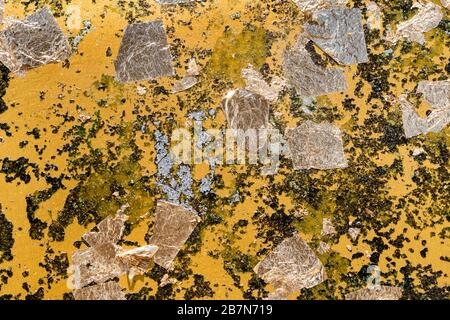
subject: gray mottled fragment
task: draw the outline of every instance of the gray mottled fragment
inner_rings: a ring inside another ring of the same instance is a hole
[[[345,168],[349,165],[344,154],[342,138],[340,129],[329,123],[321,123],[317,124],[308,120],[297,128],[293,129],[288,129],[286,133],[286,140],[288,141],[290,158],[292,159],[294,165],[294,169],[298,170],[305,169],[321,169],[323,170],[341,168]]]
[[[242,70],[241,74],[246,83],[245,89],[254,93],[258,94],[262,96],[270,102],[274,103],[278,100],[279,94],[283,89],[285,85],[285,80],[277,76],[273,77],[270,85],[266,82],[260,73],[254,69],[253,65],[249,65],[248,67]]]
[[[131,24],[126,27],[117,57],[115,61],[116,77],[119,82],[126,82],[154,79],[167,76],[173,76],[174,72],[170,50],[162,21],[157,20],[152,22]]]
[[[233,129],[242,129],[242,130],[267,128],[269,123],[269,113],[270,109],[268,101],[262,96],[249,91],[245,89],[238,89],[240,90],[230,91],[222,102],[222,104],[229,127]]]
[[[199,216],[193,211],[182,206],[163,201],[159,201],[157,205],[155,225],[153,234],[149,241],[150,244],[158,247],[158,250],[154,256],[154,262],[159,265],[167,269],[170,268],[176,256],[185,243],[200,220]]]
[[[326,218],[323,219],[323,224],[321,234],[322,236],[326,236],[334,234],[336,234],[336,231],[334,226],[331,220],[332,219]]]
[[[306,49],[304,45],[300,40],[295,47],[285,52],[283,56],[283,71],[286,78],[289,82],[296,90],[299,95],[307,97],[314,97],[336,92],[341,92],[347,90],[347,82],[346,82],[343,70],[336,68],[329,68],[316,64],[310,54]]]
[[[418,93],[422,93],[425,101],[432,105],[434,109],[450,108],[450,80],[446,80],[444,81],[423,81],[419,82],[417,90]]]
[[[125,295],[122,291],[122,289],[118,283],[113,281],[95,285],[75,290],[74,295],[75,300],[126,300]]]
[[[351,293],[345,296],[346,300],[398,300],[402,297],[403,291],[401,288],[397,287],[382,286],[378,286],[373,288],[364,288]]]
[[[432,132],[436,133],[439,132],[447,126],[450,122],[450,107],[437,108],[433,109],[429,115],[425,118],[420,117],[414,109],[411,103],[407,99],[405,95],[403,95],[399,98],[400,102],[402,114],[403,126],[406,138],[414,137],[422,134],[426,134]]]
[[[424,33],[429,31],[437,27],[444,16],[440,7],[432,2],[423,3],[417,2],[413,4],[413,8],[418,8],[418,12],[415,16],[408,20],[398,24],[395,32],[390,32],[386,38],[386,40],[395,43],[403,38],[409,41],[424,44],[425,40]]]
[[[340,6],[345,6],[348,2],[348,0],[293,0],[294,3],[303,11],[312,11],[320,9],[333,7]]]
[[[255,267],[255,271],[260,278],[273,285],[276,291],[280,291],[275,295],[281,298],[285,298],[289,295],[304,288],[311,288],[323,282],[326,278],[326,274],[323,266],[321,262],[303,239],[297,234],[284,240],[262,261]]]
[[[340,64],[347,65],[363,63],[368,62],[368,57],[367,50],[362,22],[362,17],[360,9],[334,8],[317,11],[313,13],[313,22],[305,24],[305,32],[306,36],[316,43],[320,48]]]
[[[122,249],[118,246],[111,243],[107,243],[92,247],[77,251],[73,255],[72,260],[73,264],[77,271],[75,273],[78,278],[75,284],[75,288],[79,289],[88,285],[94,282],[99,283],[105,282],[108,280],[126,273],[125,265],[117,259],[117,255]]]
[[[47,7],[45,7],[28,16],[22,21],[11,21],[7,27],[0,34],[0,60],[10,71],[20,73],[26,70],[50,63],[64,60],[68,58],[72,52],[67,39],[62,32],[51,12]]]

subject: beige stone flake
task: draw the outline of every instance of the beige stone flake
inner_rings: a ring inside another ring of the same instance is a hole
[[[381,286],[371,288],[364,288],[351,293],[345,296],[346,300],[398,300],[402,297],[403,291],[401,288],[397,287]]]
[[[331,247],[327,243],[323,242],[320,242],[318,248],[317,247],[317,252],[320,254],[324,254],[330,251]]]
[[[305,34],[310,39],[337,62],[344,65],[359,64],[368,62],[368,56],[367,49],[362,21],[362,15],[360,9],[336,8],[317,11],[313,12],[313,22],[305,24]]]
[[[78,289],[74,291],[74,296],[75,300],[126,300],[124,293],[123,294],[122,289],[118,283],[113,281],[108,282],[83,288],[82,289]]]
[[[228,127],[234,129],[240,129],[245,131],[249,129],[261,129],[268,128],[269,122],[269,113],[270,109],[268,101],[262,96],[249,91],[245,89],[240,89],[238,90],[229,92],[223,101],[222,104],[228,124]]]
[[[174,75],[172,59],[165,29],[162,20],[150,21],[152,22],[130,24],[126,27],[116,60],[115,59],[116,79],[120,82],[129,82],[141,80],[150,80]]]
[[[154,230],[153,234],[149,241],[150,244],[158,247],[158,250],[154,256],[154,262],[159,265],[169,270],[176,256],[190,236],[196,226],[200,221],[200,217],[193,211],[182,206],[163,201],[159,201],[156,210],[156,216]]]
[[[411,103],[407,99],[406,95],[402,95],[399,100],[400,102],[402,113],[403,126],[406,138],[414,137],[422,134],[426,134],[432,132],[437,133],[444,129],[450,122],[450,108],[448,107],[435,109],[425,118],[420,117],[414,109]]]
[[[450,0],[441,0],[441,2],[442,6],[450,10]]]
[[[326,278],[324,267],[313,251],[309,247],[305,241],[297,234],[284,240],[262,261],[255,267],[255,271],[259,277],[268,283],[272,284],[276,291],[274,296],[272,293],[271,298],[285,298],[290,294],[299,291],[304,288],[311,288],[323,282]]]
[[[152,259],[159,247],[156,246],[149,245],[147,246],[140,247],[126,251],[120,252],[117,256],[118,260],[124,265],[130,279],[133,279],[135,276],[144,274],[149,268],[152,262]]]
[[[358,237],[360,233],[360,229],[358,228],[349,228],[348,232],[349,232],[350,237],[353,241],[357,241],[356,240]]]
[[[278,99],[280,93],[286,85],[285,80],[277,76],[273,77],[270,85],[266,82],[261,74],[250,64],[248,67],[242,70],[241,74],[246,83],[245,89],[254,93],[262,96],[270,102],[275,103]]]
[[[125,223],[128,219],[127,215],[119,213],[114,217],[107,217],[97,225],[98,232],[89,232],[83,235],[83,239],[92,247],[102,244],[111,243],[115,244],[120,240],[123,234],[125,227]]]
[[[437,27],[444,16],[441,10],[441,7],[430,1],[425,3],[417,2],[413,4],[413,8],[418,8],[419,10],[415,16],[408,20],[398,24],[395,32],[391,31],[385,39],[395,43],[404,38],[405,39],[412,42],[416,42],[423,45],[425,41],[424,33],[429,31]]]
[[[336,234],[336,231],[334,226],[331,220],[332,219],[326,218],[323,219],[323,224],[321,234],[322,236],[326,236],[334,234]]]
[[[289,155],[293,163],[295,170],[312,169],[327,170],[331,169],[344,168],[348,167],[348,163],[345,157],[344,152],[342,138],[340,129],[329,123],[322,123],[316,124],[309,120],[296,128],[286,130],[286,138],[289,148]]]
[[[312,11],[320,9],[333,7],[344,6],[348,3],[348,0],[293,0],[294,3],[303,11]]]
[[[188,64],[188,68],[184,77],[176,82],[175,83],[172,89],[172,93],[176,93],[187,90],[195,86],[198,82],[197,77],[195,77],[199,75],[199,68],[194,58],[193,58],[189,60]]]
[[[75,288],[79,289],[88,285],[94,282],[99,283],[105,282],[108,280],[126,273],[126,266],[117,258],[117,254],[122,251],[120,247],[111,243],[107,243],[77,251],[73,255],[72,260],[73,264],[76,269],[75,273],[77,277],[75,285]]]
[[[377,4],[376,2],[372,1],[368,3],[367,8],[368,21],[367,22],[369,28],[372,29],[378,29],[378,30],[382,29],[383,24],[382,13],[381,9],[380,8]]]
[[[4,13],[4,0],[0,0],[0,23],[4,22],[3,21]]]
[[[446,80],[444,81],[421,81],[418,85],[417,92],[423,94],[424,100],[428,103],[433,106],[434,109],[450,108],[450,80]]]
[[[4,30],[0,32],[0,61],[12,72],[22,74],[26,70],[50,63],[63,61],[71,55],[72,51],[68,41],[58,25],[49,8],[45,7],[28,16],[23,20],[10,20],[7,24]]]
[[[312,59],[311,55],[306,49],[301,35],[296,46],[286,51],[283,56],[283,72],[290,85],[295,88],[296,92],[303,97],[315,97],[337,92],[342,92],[347,90],[347,83],[344,75],[344,71],[338,68],[329,68],[318,64]]]

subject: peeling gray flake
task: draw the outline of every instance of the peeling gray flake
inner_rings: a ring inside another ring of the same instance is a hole
[[[289,82],[296,90],[299,95],[306,97],[314,97],[336,92],[341,92],[347,90],[347,82],[346,82],[343,70],[336,68],[327,68],[317,64],[313,60],[309,52],[305,49],[305,45],[299,41],[299,43],[292,49],[285,52],[283,56],[283,71],[286,78]]]
[[[269,113],[270,109],[268,101],[262,96],[249,91],[245,89],[241,89],[229,92],[223,101],[222,104],[229,127],[235,129],[241,129],[245,131],[249,129],[257,129],[268,128],[269,120]]]
[[[316,43],[320,48],[340,64],[348,65],[364,63],[368,62],[368,57],[367,50],[362,22],[362,15],[359,9],[335,8],[317,11],[313,13],[313,23],[307,23],[305,26],[305,32],[306,36]]]
[[[289,145],[289,153],[294,165],[294,169],[298,170],[307,169],[319,169],[323,170],[341,168],[345,168],[349,165],[344,154],[343,144],[340,129],[329,123],[321,123],[317,124],[308,120],[297,128],[293,129],[288,129],[286,133],[286,138]]]
[[[346,300],[398,300],[402,297],[403,293],[402,288],[398,287],[380,286],[372,288],[364,288],[351,293],[345,296]]]
[[[170,50],[162,21],[157,20],[152,22],[131,24],[126,27],[117,58],[115,61],[116,77],[119,82],[128,82],[142,80],[149,80],[169,76],[173,76],[174,72]]]
[[[259,277],[273,286],[277,292],[275,297],[284,298],[288,295],[298,291],[304,288],[311,288],[323,282],[326,278],[324,267],[321,262],[303,239],[297,234],[280,243],[268,256],[255,267],[255,271]]]
[[[385,39],[395,43],[404,38],[411,42],[416,42],[423,45],[425,41],[424,33],[429,31],[437,27],[444,16],[440,7],[432,2],[422,3],[418,2],[413,4],[412,8],[418,8],[419,10],[417,14],[412,18],[397,25],[396,32],[391,32]]]
[[[11,21],[6,29],[0,32],[0,61],[11,71],[17,73],[22,73],[26,70],[50,63],[62,61],[68,58],[72,52],[68,41],[62,32],[51,12],[47,7],[45,7],[28,16],[22,21]]]
[[[200,219],[194,211],[187,209],[182,206],[163,201],[159,201],[157,205],[155,225],[153,234],[149,241],[150,244],[158,247],[158,250],[154,256],[154,262],[159,265],[169,270],[173,262],[173,261],[189,237],[196,226],[200,221]]]
[[[118,283],[113,281],[95,285],[75,290],[74,295],[75,300],[126,300],[125,295],[122,291],[122,289]]]

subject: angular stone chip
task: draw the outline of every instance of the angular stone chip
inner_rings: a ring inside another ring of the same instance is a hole
[[[99,284],[75,290],[74,295],[75,300],[126,300],[125,295],[122,291],[122,289],[118,283],[113,281],[108,282]]]
[[[299,41],[295,47],[285,52],[283,56],[283,71],[286,78],[295,89],[298,94],[304,97],[314,97],[347,90],[347,84],[343,70],[336,68],[328,68],[318,64],[312,59],[311,54],[305,49],[305,44]]]
[[[284,240],[262,261],[255,267],[255,273],[267,283],[271,283],[277,292],[271,297],[285,299],[290,294],[299,291],[304,288],[311,288],[323,282],[326,278],[324,267],[321,262],[303,239],[297,234]]]
[[[242,78],[246,81],[246,85],[245,89],[254,93],[262,96],[271,103],[275,103],[278,99],[280,93],[285,86],[285,80],[277,76],[273,76],[270,85],[266,82],[261,74],[251,65],[241,71]]]
[[[162,21],[157,20],[152,22],[131,24],[126,27],[116,60],[115,59],[116,79],[120,82],[128,82],[142,80],[149,80],[174,75],[174,70],[169,46],[166,33]]]
[[[418,93],[422,93],[425,101],[431,105],[433,109],[429,115],[425,118],[419,116],[412,105],[407,99],[406,95],[402,95],[399,99],[402,113],[403,126],[406,138],[414,137],[422,134],[426,134],[432,132],[437,133],[444,129],[450,122],[450,81],[446,80],[447,81],[423,81],[419,83],[417,90]]]
[[[348,167],[348,163],[345,157],[340,129],[329,123],[321,123],[317,124],[308,120],[297,128],[286,130],[286,140],[288,141],[290,157],[294,165],[294,169],[298,170],[307,169],[319,169],[324,170],[342,168]]]
[[[78,269],[79,280],[75,288],[82,288],[94,282],[99,283],[105,282],[108,280],[126,273],[125,266],[116,257],[119,252],[121,252],[121,248],[115,244],[107,243],[75,252],[72,258],[73,265]]]
[[[12,72],[20,73],[26,70],[50,63],[62,61],[66,59],[70,56],[72,51],[68,41],[59,27],[49,8],[45,7],[28,16],[22,21],[14,21],[4,30],[0,32],[0,61]]]
[[[234,129],[246,130],[251,129],[259,129],[268,128],[270,107],[268,101],[262,96],[249,91],[245,89],[241,89],[229,92],[223,101],[222,104],[228,124],[228,127]]]
[[[416,42],[420,44],[425,44],[425,38],[424,33],[429,31],[437,27],[444,16],[440,7],[432,2],[430,1],[426,3],[415,2],[411,8],[416,8],[419,10],[415,16],[408,20],[399,23],[396,28],[395,32],[390,32],[386,38],[389,41],[395,43],[402,39],[412,42]]]
[[[403,296],[403,292],[402,288],[396,287],[382,286],[371,288],[364,288],[351,293],[346,295],[345,298],[347,300],[398,300]]]
[[[368,62],[368,57],[362,20],[361,10],[357,9],[335,8],[313,12],[313,18],[314,22],[305,24],[305,33],[307,37],[316,43],[319,47],[336,61],[341,64],[348,65],[364,63]]]
[[[153,234],[149,241],[150,244],[158,247],[158,250],[154,256],[154,262],[166,269],[170,269],[173,261],[197,225],[200,221],[200,217],[193,211],[178,205],[163,201],[159,201],[157,205],[155,225]]]

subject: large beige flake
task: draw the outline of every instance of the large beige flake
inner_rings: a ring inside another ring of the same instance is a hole
[[[115,61],[116,77],[119,82],[128,82],[140,80],[148,80],[168,76],[173,76],[174,72],[170,50],[162,21],[157,20],[152,22],[131,24],[126,27],[119,51],[118,55]]]
[[[342,138],[340,129],[328,123],[321,123],[317,124],[308,120],[297,128],[293,129],[288,129],[286,133],[286,138],[288,142],[290,157],[294,165],[294,169],[298,170],[305,169],[321,169],[323,170],[341,168],[345,168],[349,165],[344,154]]]
[[[262,129],[268,127],[269,119],[269,113],[270,109],[268,101],[262,96],[249,91],[245,89],[240,89],[238,90],[229,92],[223,101],[222,104],[228,124],[228,128],[245,130],[252,129]]]
[[[311,288],[323,282],[326,278],[325,270],[321,262],[303,239],[298,235],[293,236],[284,240],[262,261],[255,267],[255,272],[266,282],[272,284],[276,291],[272,298],[286,298],[286,296],[304,288]]]
[[[343,70],[336,68],[330,68],[317,64],[313,59],[310,52],[307,51],[303,42],[299,41],[295,47],[285,52],[283,56],[283,72],[290,85],[294,87],[299,95],[306,97],[314,97],[336,92],[341,92],[347,90],[347,82],[346,82]]]
[[[153,234],[149,241],[150,244],[159,247],[154,257],[154,262],[159,265],[167,269],[171,267],[172,263],[176,256],[183,246],[200,220],[199,216],[193,211],[182,206],[163,201],[157,203],[155,226]]]

